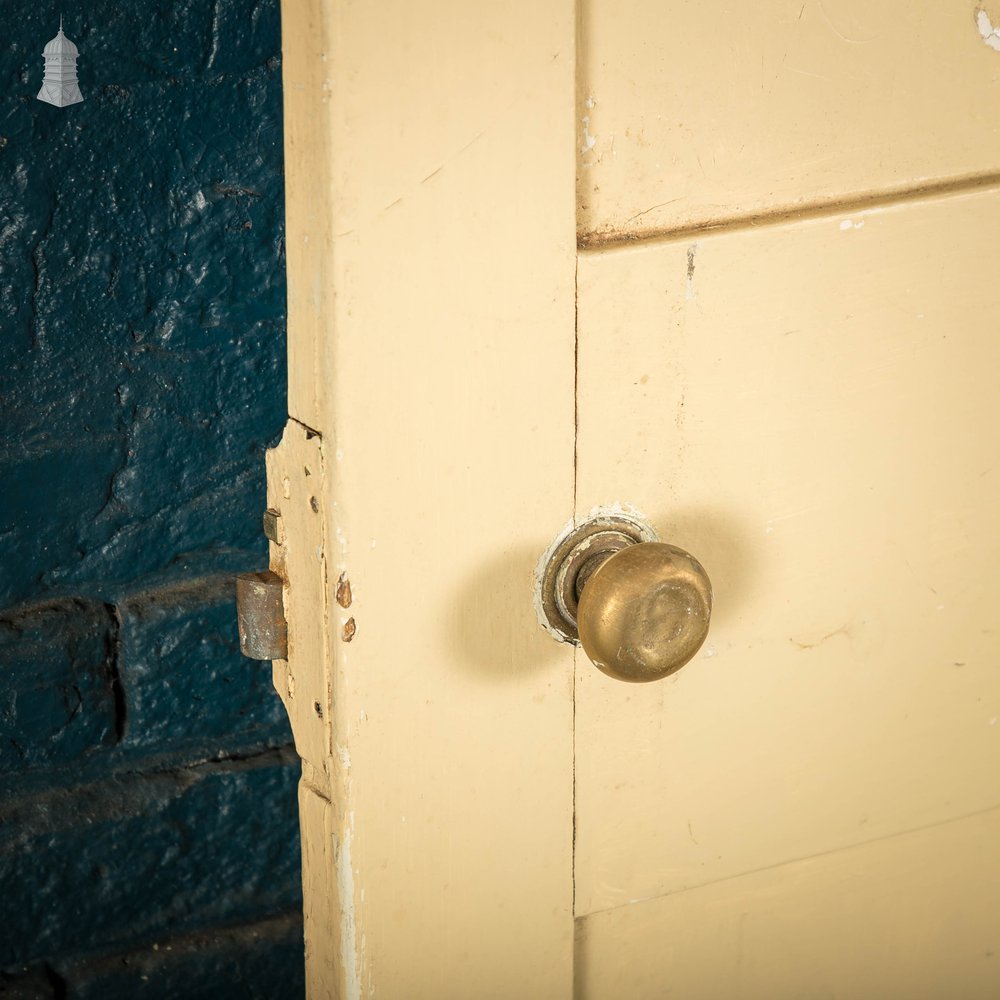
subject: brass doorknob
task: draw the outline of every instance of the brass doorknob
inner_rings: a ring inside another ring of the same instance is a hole
[[[680,668],[694,656],[707,636],[712,604],[711,584],[703,567],[690,554],[670,544],[649,542],[630,545],[609,556],[587,579],[579,600],[578,625],[580,642],[593,664],[613,678],[630,681],[659,680]]]
[[[637,518],[617,514],[596,518],[567,532],[550,550],[548,561],[540,576],[543,622],[558,637],[579,643],[595,666],[610,677],[633,683],[661,679],[681,668],[697,653],[708,633],[713,597],[709,576],[696,558],[676,546],[657,541],[650,527]]]

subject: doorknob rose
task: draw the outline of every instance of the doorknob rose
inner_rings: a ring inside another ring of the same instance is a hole
[[[712,587],[706,571],[693,556],[676,546],[657,541],[651,528],[638,519],[616,514],[595,518],[569,531],[552,548],[540,577],[543,623],[562,638],[579,643],[596,667],[612,678],[633,682],[656,680],[675,672],[694,656],[707,637],[712,607]]]

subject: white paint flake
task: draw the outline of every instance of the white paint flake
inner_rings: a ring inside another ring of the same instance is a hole
[[[846,219],[840,223],[839,227],[841,231],[845,231],[853,229],[861,229],[864,225],[864,220],[860,220],[856,222],[850,219]]]
[[[977,26],[985,44],[996,51],[1000,51],[1000,27],[994,27],[987,12],[983,9],[978,9],[976,16]]]
[[[596,136],[590,134],[589,128],[590,124],[590,115],[584,115],[581,120],[583,133],[583,144],[580,149],[581,155],[585,155],[595,147],[597,141]]]

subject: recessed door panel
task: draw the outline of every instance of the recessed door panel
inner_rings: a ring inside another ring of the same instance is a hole
[[[707,643],[691,663],[667,679],[648,685],[613,682],[578,657],[576,716],[576,909],[583,915],[953,819],[1000,804],[1000,333],[995,268],[1000,196],[993,191],[822,219],[581,255],[579,270],[579,365],[578,516],[600,503],[629,502],[651,519],[663,539],[698,555],[715,586],[713,620]]]
[[[663,3],[656,0],[586,0],[581,4],[578,70],[578,231],[586,242],[628,238],[851,200],[879,198],[914,189],[995,174],[1000,166],[1000,132],[995,127],[1000,68],[999,8],[977,3],[910,3],[899,0],[776,0],[721,6],[695,2]]]

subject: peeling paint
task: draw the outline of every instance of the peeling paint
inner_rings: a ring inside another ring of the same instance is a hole
[[[983,40],[987,46],[997,51],[1000,51],[1000,27],[994,27],[987,12],[981,8],[976,12],[976,21],[978,29]]]

